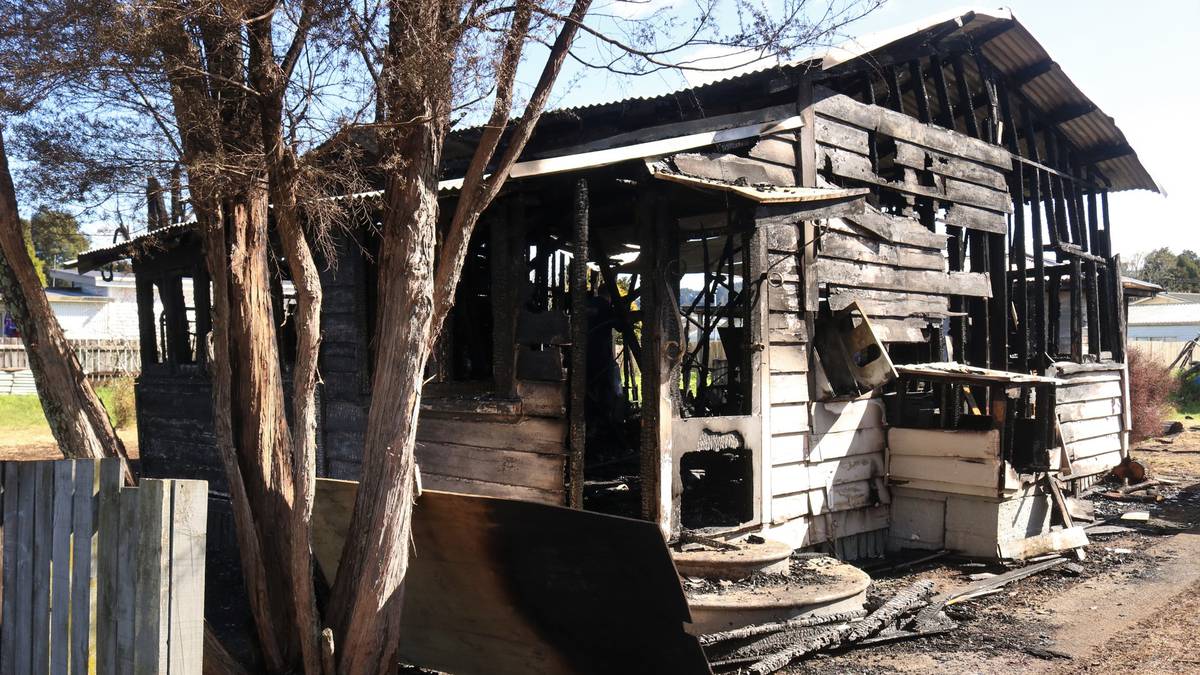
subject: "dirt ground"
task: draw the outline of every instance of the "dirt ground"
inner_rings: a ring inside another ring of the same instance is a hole
[[[1185,421],[1186,430],[1168,445],[1152,441],[1135,445],[1134,457],[1148,466],[1151,476],[1173,482],[1160,488],[1165,501],[1158,504],[1119,502],[1091,494],[1097,519],[1134,528],[1129,532],[1092,537],[1079,574],[1061,566],[1007,585],[1001,592],[951,606],[947,612],[959,626],[946,634],[814,657],[788,668],[787,673],[1016,673],[1200,673],[1200,555],[1200,422]],[[934,579],[938,593],[969,583],[967,575],[983,571],[1001,572],[1004,568],[945,557],[897,574],[879,573],[871,594],[883,598],[919,578]],[[1118,520],[1122,511],[1150,511],[1150,521],[1137,524]]]
[[[28,461],[61,459],[61,454],[55,441],[48,428],[40,429],[7,430],[0,433],[0,460],[9,461]],[[137,458],[137,446],[138,438],[136,426],[132,426],[118,430],[118,435],[124,443],[131,458]]]

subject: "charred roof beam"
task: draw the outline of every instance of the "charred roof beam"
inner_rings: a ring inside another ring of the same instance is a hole
[[[1059,125],[1072,121],[1099,109],[1093,102],[1092,102],[1065,105],[1050,111],[1044,115],[1044,119],[1048,124]]]
[[[1128,155],[1134,154],[1134,150],[1128,143],[1122,142],[1122,143],[1102,145],[1085,150],[1078,154],[1076,157],[1080,164],[1088,165],[1119,158]]]
[[[1046,59],[1034,63],[1012,74],[1009,79],[1013,87],[1022,87],[1030,83],[1039,77],[1049,72],[1057,67],[1057,63],[1050,59]]]

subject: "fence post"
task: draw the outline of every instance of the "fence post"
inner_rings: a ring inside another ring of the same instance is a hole
[[[19,528],[18,512],[19,500],[19,472],[18,465],[6,462],[3,467],[4,475],[3,516],[4,527],[3,536],[3,597],[1,607],[3,620],[0,624],[0,674],[9,675],[15,672],[15,604],[18,590],[17,575],[17,552]]]
[[[95,510],[99,482],[96,460],[76,460],[75,465],[75,485],[74,489],[72,565],[70,663],[72,675],[89,675],[89,656],[95,653],[90,643],[92,609],[93,549],[94,545],[93,536],[96,530]]]
[[[35,464],[36,480],[34,498],[33,570],[32,589],[33,593],[32,612],[32,674],[46,673],[49,666],[50,571],[53,535],[53,519],[54,463],[50,461],[40,461]]]
[[[117,589],[119,565],[119,535],[121,530],[120,503],[119,497],[122,483],[122,460],[117,458],[100,459],[99,499],[98,503],[97,560],[93,572],[97,582],[96,645],[97,675],[119,674],[117,664]]]
[[[52,581],[50,591],[51,595],[50,656],[50,675],[68,675],[70,639],[69,632],[69,619],[71,615],[71,540],[74,482],[74,462],[70,460],[53,462],[53,492],[51,574]]]
[[[173,482],[170,584],[170,675],[201,675],[203,668],[204,601],[208,487],[206,481],[178,480]]]
[[[167,672],[168,647],[166,643],[169,629],[170,571],[170,515],[171,481],[143,479],[137,490],[140,531],[135,559],[136,583],[128,592],[136,594],[135,643],[135,659],[133,672],[137,675],[157,675]]]

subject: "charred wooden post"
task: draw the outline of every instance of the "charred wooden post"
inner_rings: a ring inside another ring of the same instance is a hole
[[[955,118],[943,65],[941,58],[937,54],[933,54],[930,58],[930,67],[933,74],[939,105],[939,123],[947,129],[955,130]]]
[[[1071,261],[1070,311],[1071,359],[1076,362],[1082,362],[1083,350],[1083,309],[1081,299],[1081,293],[1083,284],[1081,264],[1079,258],[1072,256]]]
[[[1109,283],[1111,296],[1108,300],[1112,303],[1116,318],[1115,326],[1116,330],[1115,340],[1111,348],[1114,361],[1124,362],[1126,357],[1126,307],[1121,278],[1120,254],[1112,256],[1108,270]]]
[[[668,537],[677,527],[678,512],[672,508],[671,488],[672,424],[678,396],[679,324],[671,296],[673,285],[671,278],[677,269],[677,238],[666,216],[665,201],[644,186],[637,205],[638,231],[642,233],[641,257],[645,258],[642,269],[644,274],[642,302],[643,326],[642,414],[640,460],[642,518],[656,523]]]
[[[1000,139],[996,137],[999,132],[999,114],[995,72],[982,53],[972,49],[978,71],[987,101],[986,130],[981,139],[996,144],[1000,144]]]
[[[1057,146],[1050,129],[1043,130],[1044,142],[1047,154],[1046,163],[1058,171],[1046,173],[1054,216],[1054,229],[1057,239],[1054,243],[1056,247],[1063,242],[1072,242],[1071,234],[1065,204],[1063,183],[1057,172],[1062,169]]]
[[[195,266],[193,274],[193,286],[196,333],[195,337],[196,353],[196,362],[202,366],[207,364],[211,356],[208,351],[208,342],[207,338],[212,328],[212,322],[209,273],[206,265],[202,263]]]
[[[1047,323],[1049,328],[1048,345],[1050,349],[1049,356],[1054,357],[1060,354],[1061,334],[1061,274],[1057,272],[1049,276],[1047,293],[1048,299]]]
[[[1002,370],[1009,370],[1009,350],[1008,341],[1010,320],[1009,305],[1008,260],[1006,254],[1005,235],[997,233],[976,233],[986,236],[987,267],[992,287],[992,297],[987,301],[988,309],[988,323],[989,367]]]
[[[1107,340],[1104,334],[1104,322],[1101,317],[1101,310],[1099,272],[1100,266],[1094,258],[1089,258],[1084,264],[1084,298],[1085,322],[1089,354],[1099,357]],[[1098,227],[1094,219],[1094,210],[1085,210],[1083,191],[1080,186],[1083,185],[1082,172],[1077,165],[1073,173],[1077,178],[1072,187],[1072,195],[1076,202],[1076,209],[1080,223],[1079,227],[1087,242],[1087,250],[1092,253],[1096,253],[1098,249]]]
[[[163,189],[159,181],[153,176],[148,176],[146,189],[147,209],[147,230],[154,230],[170,225],[170,219],[166,209]]]
[[[1096,285],[1097,311],[1099,322],[1100,352],[1107,350],[1111,352],[1114,342],[1114,318],[1113,313],[1116,309],[1108,301],[1110,294],[1108,286],[1109,278],[1106,264],[1105,269],[1097,269],[1096,274]],[[1086,198],[1089,231],[1094,250],[1097,254],[1107,258],[1099,232],[1099,217],[1093,173],[1089,171]]]
[[[569,492],[568,505],[579,510],[583,507],[584,472],[586,437],[585,401],[587,393],[587,340],[588,336],[587,297],[589,218],[589,197],[587,180],[582,178],[576,182],[575,188],[569,292],[571,315],[570,329],[571,333],[570,411],[569,428]]]
[[[1034,258],[1034,305],[1032,309],[1032,347],[1034,352],[1031,356],[1029,366],[1041,371],[1049,364],[1045,361],[1047,350],[1046,311],[1046,293],[1042,214],[1040,209],[1041,199],[1040,191],[1041,183],[1040,170],[1035,168],[1032,173],[1031,190],[1029,199],[1031,218],[1032,247]],[[1022,113],[1029,156],[1032,160],[1037,161],[1037,144],[1029,108],[1023,108]]]
[[[138,310],[139,338],[142,368],[143,372],[148,366],[158,362],[157,335],[154,296],[154,284],[152,279],[145,274],[138,272],[135,283]]]
[[[170,195],[170,214],[172,223],[178,223],[183,221],[184,217],[184,209],[182,195],[182,169],[180,164],[176,163],[172,168],[171,172]]]
[[[1020,161],[1014,161],[1012,171],[1008,176],[1010,192],[1014,208],[1011,218],[1011,247],[1009,254],[1016,267],[1016,296],[1014,300],[1019,339],[1016,345],[1016,370],[1027,373],[1029,366],[1029,347],[1030,337],[1028,297],[1028,289],[1025,232],[1024,181],[1024,164]],[[1000,100],[1004,126],[1011,131],[1008,135],[1006,144],[1011,154],[1020,156],[1020,148],[1010,99],[1006,90],[1002,89],[1000,93]],[[1007,279],[1008,264],[1002,268],[1003,276]],[[1001,306],[1007,318],[1007,302]],[[993,265],[993,274],[997,273]],[[1006,283],[1005,290],[1009,288]]]
[[[487,225],[489,229],[489,261],[492,322],[492,373],[495,390],[498,395],[511,397],[516,395],[516,334],[519,303],[514,277],[525,270],[524,255],[519,255],[523,241],[516,241],[518,220],[523,219],[523,208],[519,205],[520,197],[515,197],[507,206],[505,214],[489,219]]]
[[[970,335],[968,342],[968,362],[972,365],[987,367],[990,355],[989,340],[989,312],[988,303],[985,299],[973,297],[969,301]],[[983,231],[969,230],[968,241],[971,272],[982,272],[989,270],[989,258],[986,235]]]
[[[878,173],[879,167],[878,144],[876,134],[869,131],[867,134],[868,154],[873,172]],[[876,101],[872,75],[868,72],[864,78],[864,102],[870,105],[876,105]]]
[[[962,112],[966,123],[966,130],[969,135],[975,138],[979,138],[979,128],[969,87],[966,77],[961,53],[952,56],[952,65],[958,93],[959,108]]]
[[[1102,222],[1103,226],[1103,233],[1101,237],[1103,244],[1103,256],[1108,257],[1112,257],[1111,240],[1111,228],[1110,213],[1108,199],[1108,191],[1106,189],[1101,191],[1100,195],[1103,214]]]
[[[918,57],[909,62],[909,71],[911,79],[911,86],[917,101],[918,119],[923,123],[928,123],[932,122],[927,91],[926,89],[923,68],[921,61]]]
[[[894,65],[890,65],[885,69],[886,80],[889,93],[889,106],[896,112],[904,113],[903,102],[899,80],[898,68]]]

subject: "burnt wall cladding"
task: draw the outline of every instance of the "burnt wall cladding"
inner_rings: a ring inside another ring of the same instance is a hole
[[[324,465],[317,470],[324,476],[341,479],[357,479],[359,475],[368,403],[368,372],[370,359],[365,311],[367,302],[362,254],[359,246],[342,244],[337,247],[337,264],[326,268],[322,273],[324,300],[322,310],[322,343],[319,364],[322,382],[321,389],[322,413],[321,428]]]
[[[146,477],[201,479],[209,481],[210,490],[226,492],[224,471],[218,456],[213,428],[211,388],[204,378],[175,374],[144,375],[138,379],[135,390],[137,399],[141,474]]]

